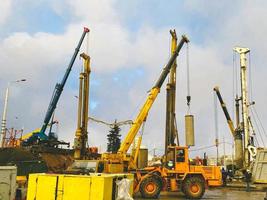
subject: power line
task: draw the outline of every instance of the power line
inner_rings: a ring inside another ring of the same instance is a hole
[[[251,113],[255,123],[256,127],[258,131],[258,134],[256,135],[259,135],[262,143],[265,147],[264,141],[262,137],[261,131],[256,120],[254,113],[254,112],[251,108]]]
[[[257,110],[256,109],[255,105],[251,107],[253,108],[257,118],[259,122],[265,136],[267,137],[267,136],[264,126],[263,126],[258,114]]]
[[[211,148],[217,146],[215,145],[209,145],[211,146],[206,146],[196,149],[191,149],[188,151],[197,151],[206,149]]]

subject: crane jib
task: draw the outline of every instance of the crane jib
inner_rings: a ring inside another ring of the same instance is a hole
[[[163,70],[160,76],[155,85],[151,90],[148,97],[138,115],[134,121],[126,137],[123,141],[118,151],[118,153],[123,154],[127,153],[128,150],[134,139],[140,128],[142,124],[146,118],[150,109],[152,106],[158,94],[161,87],[167,76],[170,71],[170,69],[178,55],[182,47],[185,42],[188,43],[189,41],[186,36],[183,35],[181,40],[178,45],[174,53],[169,60],[166,66]]]
[[[172,55],[167,64],[163,70],[161,74],[154,87],[161,88],[161,87],[167,76],[172,66],[180,51],[184,43],[188,43],[189,41],[189,39],[184,35],[183,35],[175,51]]]

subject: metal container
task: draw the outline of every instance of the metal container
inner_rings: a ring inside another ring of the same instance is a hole
[[[139,168],[144,168],[148,166],[148,149],[146,148],[140,148],[138,156],[137,165],[138,168],[141,169]]]
[[[17,167],[15,166],[0,166],[0,200],[13,200],[15,199],[16,185]]]
[[[195,145],[194,130],[194,116],[192,115],[185,115],[185,134],[186,142],[186,146],[193,146]]]
[[[253,182],[258,183],[267,183],[267,149],[262,149],[264,150],[258,150],[256,157],[256,158],[252,171],[252,178]]]
[[[118,188],[115,182],[120,179],[125,177],[131,181],[130,190],[131,197],[133,193],[133,174],[101,174],[95,173],[88,175],[79,175],[57,174],[30,174],[29,177],[28,185],[27,200],[46,200],[50,199],[57,200],[72,200],[76,199],[83,200],[116,200],[118,192]]]

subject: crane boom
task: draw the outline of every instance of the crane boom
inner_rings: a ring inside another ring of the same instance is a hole
[[[216,93],[221,105],[222,109],[224,113],[230,130],[234,139],[235,153],[235,163],[238,169],[242,168],[243,166],[243,162],[244,158],[243,155],[243,151],[242,136],[241,131],[238,127],[237,125],[237,128],[234,128],[234,125],[232,120],[228,112],[226,105],[223,100],[219,90],[219,87],[215,87],[214,90]],[[236,107],[238,113],[238,103],[236,104],[237,108]],[[238,117],[237,118],[238,120]]]
[[[153,88],[151,89],[147,99],[142,108],[140,112],[134,121],[126,137],[122,143],[119,150],[118,149],[118,153],[122,154],[126,154],[134,140],[135,137],[142,124],[145,120],[147,116],[149,111],[153,104],[157,96],[160,91],[160,89],[167,76],[181,49],[184,43],[188,43],[189,42],[188,38],[184,35],[182,35],[182,37],[176,49],[173,53],[164,69],[163,70],[161,74]]]
[[[48,125],[49,122],[56,107],[59,99],[62,93],[64,87],[69,75],[75,60],[79,51],[85,36],[89,31],[89,29],[85,27],[79,42],[76,48],[66,71],[62,80],[61,83],[57,83],[54,90],[51,100],[46,113],[42,127],[40,131],[40,133],[44,134]]]
[[[226,105],[223,100],[219,90],[219,87],[215,86],[217,87],[214,87],[214,91],[216,92],[218,98],[223,111],[227,121],[228,125],[233,136],[235,136],[235,130],[233,122],[228,112]]]

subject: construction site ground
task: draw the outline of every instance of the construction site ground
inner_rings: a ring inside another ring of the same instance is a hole
[[[210,189],[206,191],[202,199],[215,199],[222,200],[226,199],[233,200],[264,200],[264,199],[266,192],[260,191],[256,191],[246,192],[244,188],[236,189],[238,188],[232,188],[226,187],[228,188],[224,188]],[[159,199],[169,200],[186,199],[182,192],[162,192]],[[137,197],[133,199],[137,200],[148,200],[137,196]]]

